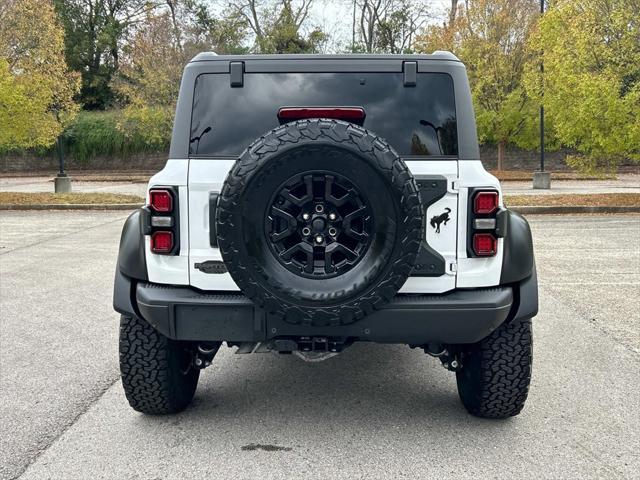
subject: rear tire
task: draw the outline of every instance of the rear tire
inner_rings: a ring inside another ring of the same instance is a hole
[[[199,370],[191,366],[191,354],[187,344],[171,340],[157,332],[147,321],[132,317],[122,316],[120,324],[119,356],[122,381],[127,400],[133,409],[146,414],[157,415],[177,413],[185,409],[193,399],[199,377]]]
[[[502,325],[490,335],[478,343],[468,346],[462,346],[460,354],[462,368],[456,373],[459,396],[465,407],[472,415],[485,418],[502,419],[518,415],[523,408],[527,397],[530,383],[532,362],[532,340],[531,319],[513,321]]]
[[[318,326],[350,324],[380,308],[394,297],[410,275],[424,235],[423,212],[418,187],[407,165],[383,139],[356,125],[337,120],[311,119],[288,123],[262,136],[242,153],[227,176],[219,197],[216,216],[216,232],[221,255],[231,277],[247,297],[270,314],[289,323]]]

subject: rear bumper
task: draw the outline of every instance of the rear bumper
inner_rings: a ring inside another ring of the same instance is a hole
[[[350,325],[312,327],[287,323],[257,307],[241,293],[205,293],[186,287],[176,287],[145,283],[131,284],[132,303],[131,307],[163,335],[176,340],[245,342],[262,342],[277,338],[316,337],[341,338],[353,341],[370,341],[382,343],[401,343],[413,345],[423,345],[429,342],[448,343],[474,343],[484,338],[519,310],[516,299],[518,295],[511,286],[470,290],[457,290],[443,295],[397,295],[394,300],[379,310]]]

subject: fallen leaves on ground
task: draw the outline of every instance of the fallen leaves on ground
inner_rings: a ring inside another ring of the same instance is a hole
[[[640,193],[606,193],[604,194],[560,194],[538,195],[506,195],[504,201],[507,207],[516,206],[640,206]]]
[[[84,193],[78,192],[72,193],[28,192],[0,192],[0,204],[28,205],[39,204],[144,204],[144,198],[134,195],[129,195],[109,193],[94,193],[90,192]]]

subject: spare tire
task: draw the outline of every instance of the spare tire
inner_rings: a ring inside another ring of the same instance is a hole
[[[421,204],[417,185],[406,165],[384,140],[363,128],[338,120],[314,119],[288,123],[262,136],[242,153],[225,180],[218,202],[216,224],[218,245],[231,277],[248,297],[268,312],[291,323],[313,325],[335,325],[352,323],[388,302],[404,284],[415,262],[424,230]]]

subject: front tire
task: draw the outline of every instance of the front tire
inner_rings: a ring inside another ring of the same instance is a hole
[[[485,418],[502,419],[518,415],[523,408],[527,397],[530,383],[532,366],[532,336],[531,319],[513,321],[502,325],[490,335],[478,343],[468,346],[462,346],[460,354],[462,368],[456,373],[459,396],[465,407],[472,415]]]
[[[188,346],[182,342],[172,341],[158,332],[146,321],[133,317],[121,316],[119,352],[121,376],[126,398],[133,409],[146,414],[157,415],[178,413],[186,408],[193,399],[199,378],[199,370],[194,368],[191,363],[191,354]]]

